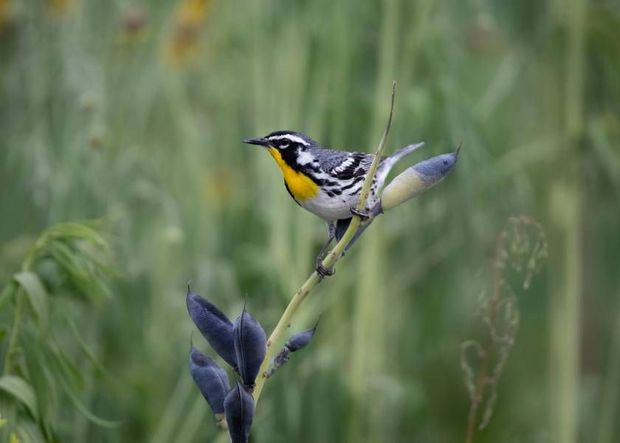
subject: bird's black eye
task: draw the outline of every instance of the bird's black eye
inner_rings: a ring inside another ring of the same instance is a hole
[[[288,142],[281,142],[279,147],[280,149],[284,149],[288,148],[289,144]]]

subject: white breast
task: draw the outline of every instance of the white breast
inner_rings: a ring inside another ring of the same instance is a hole
[[[313,198],[300,203],[302,207],[328,222],[351,217],[350,209],[356,204],[357,198],[353,196],[345,195],[331,197],[324,191],[320,191],[318,195]]]

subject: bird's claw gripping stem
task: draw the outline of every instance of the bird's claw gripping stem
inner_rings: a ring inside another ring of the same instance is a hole
[[[321,278],[323,278],[334,275],[335,271],[332,267],[332,269],[325,268],[322,264],[321,261],[317,261],[315,269]]]
[[[370,218],[370,214],[368,210],[367,209],[361,210],[356,209],[358,208],[351,208],[350,211],[352,214],[357,216],[362,220],[360,221],[365,221],[369,219]]]

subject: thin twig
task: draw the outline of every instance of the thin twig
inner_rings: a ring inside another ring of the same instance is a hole
[[[270,336],[267,342],[267,349],[265,358],[262,363],[253,393],[255,404],[258,401],[267,378],[269,366],[277,345],[281,342],[284,332],[289,328],[294,315],[303,301],[316,285],[321,282],[322,277],[318,272],[314,271],[301,287],[295,293]],[[392,88],[390,110],[386,127],[378,146],[375,155],[365,179],[356,207],[357,211],[364,211],[366,206],[370,191],[387,139],[391,126],[394,104],[396,83],[393,81]],[[348,228],[341,239],[326,256],[321,264],[326,269],[332,269],[341,257],[346,247],[354,236],[361,224],[361,218],[354,214]]]

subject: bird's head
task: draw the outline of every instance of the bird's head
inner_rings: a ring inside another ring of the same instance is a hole
[[[275,131],[261,138],[244,140],[245,143],[278,150],[282,154],[296,152],[305,150],[318,144],[314,140],[302,133],[285,130]]]

